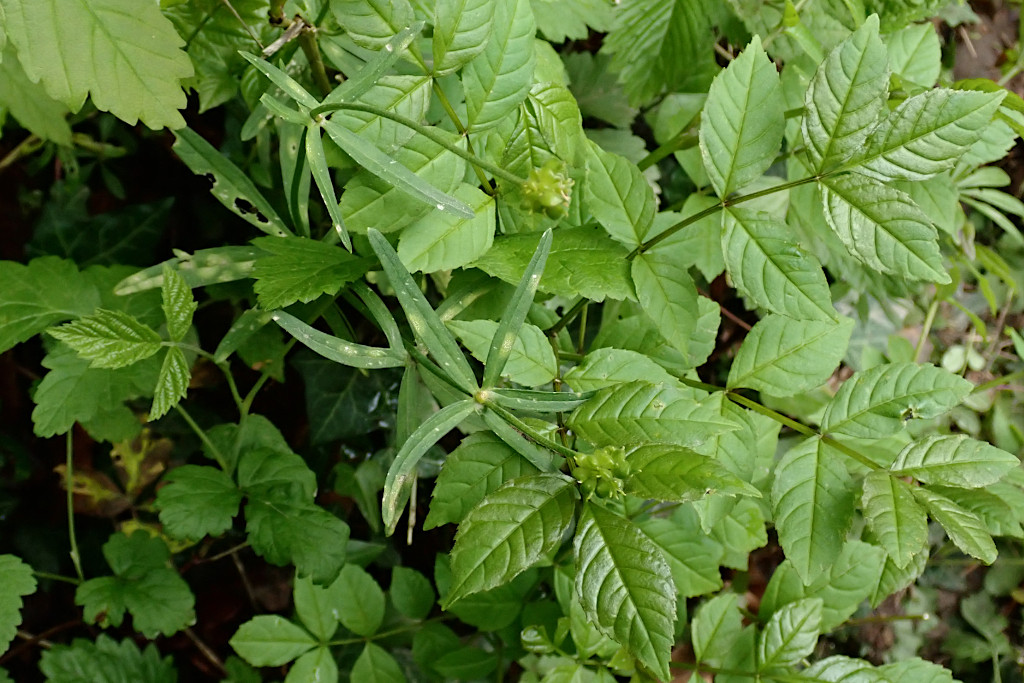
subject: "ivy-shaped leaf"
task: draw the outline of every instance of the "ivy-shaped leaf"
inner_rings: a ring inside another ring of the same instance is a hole
[[[618,642],[662,679],[669,679],[669,660],[675,616],[675,590],[670,569],[659,549],[630,521],[601,507],[588,504],[577,529],[574,545],[576,566],[575,593],[589,620],[604,633]]]
[[[138,5],[132,0],[4,0],[7,38],[18,48],[19,60],[33,83],[41,81],[51,97],[63,102],[72,110],[79,111],[89,93],[98,109],[110,112],[130,124],[140,120],[152,129],[184,127],[185,123],[178,111],[187,103],[180,81],[193,75],[192,63],[180,47],[185,44],[172,25],[154,4]]]

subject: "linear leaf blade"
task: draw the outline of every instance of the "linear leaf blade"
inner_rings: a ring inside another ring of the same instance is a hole
[[[542,331],[534,325],[524,324],[519,325],[512,339],[506,364],[500,374],[523,386],[534,387],[549,383],[555,376],[557,369],[557,363],[550,343]],[[493,343],[499,332],[499,323],[489,320],[461,321],[449,321],[448,326],[457,336],[476,359],[485,361]]]
[[[763,49],[757,35],[735,60],[713,80],[702,115],[699,133],[699,144],[708,176],[718,196],[723,198],[761,176],[773,163],[781,145],[785,127],[784,102],[777,70]]]
[[[460,523],[451,554],[452,585],[444,601],[446,607],[464,596],[504,585],[522,572],[538,563],[558,548],[575,515],[575,502],[578,497],[574,481],[561,474],[537,473],[510,480],[482,500]]]
[[[831,296],[825,275],[816,258],[786,237],[791,232],[786,224],[763,212],[731,207],[723,216],[722,251],[728,271],[736,287],[760,306],[770,311],[798,319],[821,320],[835,320],[836,313],[831,303]]]
[[[663,680],[670,679],[668,662],[673,639],[673,625],[675,618],[675,590],[670,569],[659,548],[628,520],[600,507],[588,503],[577,530],[574,546],[576,564],[575,593],[589,620],[601,631],[621,644]]]
[[[827,222],[852,255],[876,270],[908,279],[946,283],[950,280],[942,261],[936,230],[927,217],[908,195],[883,183],[855,174],[827,178],[820,183],[824,211]]]
[[[731,367],[727,384],[729,388],[748,387],[776,396],[790,396],[821,385],[826,381],[844,356],[853,328],[853,320],[841,317],[838,321],[796,320],[770,314],[754,325],[744,341]]]
[[[371,347],[343,340],[315,329],[285,311],[277,311],[272,315],[272,320],[303,344],[323,357],[348,366],[369,369],[377,369],[389,367],[402,367],[406,361],[405,349],[383,348]]]

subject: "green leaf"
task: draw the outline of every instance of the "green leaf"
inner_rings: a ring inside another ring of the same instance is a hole
[[[132,412],[123,405],[124,401],[149,395],[156,384],[159,368],[157,358],[148,359],[132,366],[115,370],[89,367],[89,363],[64,345],[43,358],[42,365],[50,370],[36,388],[33,399],[36,404],[32,417],[36,436],[47,437],[67,432],[77,421],[90,428],[93,421],[112,416],[118,416],[137,422]]]
[[[73,262],[49,256],[31,260],[27,265],[9,261],[0,261],[0,351],[5,351],[37,334],[52,324],[65,320],[91,314],[101,303],[99,293],[88,277],[80,273]]]
[[[239,486],[251,497],[282,497],[298,501],[311,499],[315,495],[317,487],[315,476],[301,457],[294,453],[278,450],[265,446],[256,446],[245,451],[239,461],[237,475]]]
[[[149,420],[154,421],[163,416],[182,399],[186,396],[191,376],[191,367],[180,347],[172,347],[168,349],[161,367],[154,393],[154,398],[149,413]]]
[[[69,645],[55,644],[53,648],[43,651],[39,665],[40,671],[45,674],[49,683],[88,683],[102,681],[144,681],[148,683],[176,683],[177,677],[171,655],[162,658],[155,644],[151,642],[142,652],[132,639],[125,639],[119,643],[101,633],[94,641],[78,638]]]
[[[332,580],[345,562],[349,528],[343,521],[311,502],[293,500],[279,496],[251,497],[245,507],[246,529],[249,541],[255,552],[272,564],[283,566],[294,564],[300,576],[310,576],[315,582],[323,584]]]
[[[682,597],[691,597],[709,594],[719,590],[723,585],[719,564],[723,549],[696,526],[688,527],[676,523],[672,520],[660,518],[638,519],[639,525],[644,533],[662,550],[669,564],[677,592]]]
[[[672,384],[676,382],[675,378],[645,354],[634,351],[606,347],[593,350],[584,357],[583,361],[563,376],[563,381],[576,391],[583,392],[593,391],[626,382],[643,381],[655,384]]]
[[[196,175],[202,176],[211,183],[210,191],[216,199],[228,209],[260,230],[274,236],[283,236],[291,233],[273,207],[246,175],[219,151],[191,129],[183,128],[176,131],[173,150]]]
[[[630,445],[651,442],[669,443],[690,448],[698,447],[712,436],[737,428],[733,423],[723,420],[710,406],[699,403],[692,390],[683,390],[666,385],[635,381],[600,390],[569,417],[568,424],[579,436],[597,447]]]
[[[349,231],[365,233],[371,227],[386,232],[393,232],[401,229],[434,209],[435,205],[422,202],[365,170],[360,170],[346,185],[340,201],[340,209]],[[459,187],[465,174],[466,162],[437,143],[422,136],[415,136],[392,153],[391,158],[431,185],[446,193],[452,193]],[[459,136],[435,128],[435,133],[447,137],[451,144],[459,146],[466,145]]]
[[[809,439],[787,451],[777,465],[772,490],[773,514],[780,544],[805,583],[809,583],[834,562],[843,547],[846,534],[851,524],[854,499],[854,484],[838,453],[819,439]]]
[[[488,45],[494,18],[494,4],[485,0],[439,0],[434,6],[434,29],[432,41],[433,51],[433,73],[438,76],[455,72],[483,51]]]
[[[706,90],[716,69],[713,58],[712,3],[683,0],[626,0],[615,8],[614,22],[603,43],[603,52],[612,53],[612,66],[633,104],[647,102],[666,88],[671,91],[702,92]]]
[[[643,241],[653,221],[656,210],[656,200],[646,178],[636,165],[620,155],[604,151],[595,143],[589,142],[586,147],[586,161],[588,176],[585,186],[587,206],[595,218],[613,238],[630,248],[638,247]]]
[[[483,51],[466,64],[462,74],[467,108],[466,127],[478,131],[495,126],[518,106],[528,93],[532,82],[535,58],[534,41],[536,26],[529,0],[499,0],[491,3],[490,10],[493,14],[490,33]]]
[[[758,671],[770,671],[784,666],[796,664],[813,652],[820,632],[823,601],[819,598],[808,598],[787,605],[776,611],[765,625],[758,642]]]
[[[360,655],[356,660],[351,671],[351,680],[369,683],[406,683],[406,679],[399,664],[388,651],[371,642],[367,642]]]
[[[713,80],[702,115],[699,133],[700,148],[709,179],[719,197],[723,198],[760,177],[773,163],[780,148],[785,127],[784,111],[785,107],[777,70],[762,48],[760,39],[757,35],[735,60]]]
[[[845,354],[853,326],[853,319],[840,317],[839,321],[793,320],[772,313],[757,323],[748,334],[730,369],[728,384],[729,388],[748,387],[776,396],[791,396],[823,384],[833,372]]]
[[[5,653],[17,634],[17,627],[21,624],[22,618],[20,613],[23,604],[22,597],[34,593],[37,586],[31,567],[14,555],[5,554],[0,556],[0,585],[2,589],[0,593],[0,654]]]
[[[182,539],[201,540],[207,535],[219,536],[231,528],[233,519],[237,514],[243,496],[227,473],[215,468],[206,466],[185,465],[173,469],[163,477],[163,484],[157,491],[156,506],[165,532],[173,537]]]
[[[606,298],[618,300],[636,299],[629,273],[628,251],[597,228],[561,228],[553,232],[553,241],[544,272],[538,287],[541,292],[569,297],[581,296],[599,303]],[[514,284],[519,282],[541,239],[543,233],[526,233],[497,238],[490,250],[472,265],[506,282]]]
[[[319,331],[284,311],[275,311],[271,319],[300,342],[323,357],[347,366],[368,369],[377,369],[389,367],[402,367],[405,363],[406,354],[404,349],[380,348],[366,346],[346,341]]]
[[[79,356],[90,361],[90,367],[114,369],[126,367],[156,354],[162,346],[162,340],[156,332],[130,315],[121,311],[98,309],[94,314],[49,330],[49,334],[65,343],[77,352]]]
[[[89,93],[97,109],[110,112],[133,126],[139,119],[152,129],[184,127],[185,123],[177,110],[185,107],[186,99],[180,81],[193,75],[193,68],[187,55],[179,49],[185,43],[155,4],[138,5],[132,0],[58,0],[39,2],[32,0],[4,0],[7,38],[17,48],[20,61],[31,82],[42,82],[48,94],[78,112]]]
[[[194,300],[191,289],[178,272],[165,264],[163,268],[162,305],[170,338],[174,341],[180,342],[184,338],[192,324],[192,317],[198,305]]]
[[[396,34],[411,24],[414,19],[413,7],[408,0],[331,0],[330,7],[339,25],[343,27],[357,45],[371,49],[380,49]]]
[[[189,287],[193,288],[242,279],[249,277],[256,258],[262,255],[262,251],[250,246],[240,247],[222,247],[200,250],[190,255],[179,251],[179,256],[138,272],[118,283],[114,290],[116,295],[125,295],[161,287],[163,282],[163,264],[169,264],[182,276]]]
[[[346,564],[334,585],[339,594],[345,598],[337,607],[338,618],[347,629],[361,636],[371,636],[377,632],[384,619],[386,603],[384,592],[373,578],[362,568],[353,564]]]
[[[908,279],[946,283],[950,282],[939,249],[937,232],[927,217],[908,195],[894,188],[866,177],[851,174],[826,179],[820,183],[825,216],[829,225],[853,256],[874,269]]]
[[[359,102],[417,122],[426,118],[431,96],[432,79],[424,75],[384,75],[358,98]],[[332,113],[332,120],[379,148],[388,150],[397,148],[416,136],[416,132],[406,125],[371,112],[349,109],[341,109]]]
[[[884,471],[874,471],[865,476],[862,502],[864,516],[868,526],[874,536],[899,568],[906,567],[927,542],[927,521],[924,511],[915,501],[913,492],[908,484]]]
[[[501,375],[519,384],[532,387],[547,384],[556,376],[556,362],[550,342],[541,330],[535,326],[525,323],[517,328],[517,333],[513,338],[509,356]],[[448,326],[462,342],[474,357],[482,361],[486,360],[494,338],[498,331],[499,323],[489,320],[463,321],[449,321]]]
[[[926,91],[905,100],[872,131],[862,151],[844,166],[882,181],[899,180],[924,180],[953,167],[958,159],[979,139],[983,131],[990,123],[1003,98],[1003,93],[989,93],[937,89]]]
[[[335,588],[339,585],[338,579],[328,587],[317,586],[307,577],[295,578],[293,593],[294,606],[296,614],[303,625],[308,630],[322,642],[329,641],[336,631],[339,621],[336,611],[339,605],[345,601],[348,597]]]
[[[978,559],[987,564],[992,564],[998,557],[997,549],[989,531],[978,515],[958,505],[948,498],[926,488],[916,487],[912,490],[918,502],[924,506],[931,517],[943,527],[949,537],[962,552]]]
[[[33,82],[25,72],[20,63],[13,43],[8,42],[5,47],[0,37],[0,107],[4,108],[25,128],[42,139],[52,141],[63,146],[70,146],[72,141],[70,124],[66,121],[67,107],[49,96],[41,83]],[[2,21],[2,9],[0,9],[0,21]]]
[[[316,646],[316,642],[308,632],[290,621],[274,615],[259,615],[240,626],[229,642],[233,649],[244,659],[255,666],[282,666],[304,654]]]
[[[669,343],[687,358],[691,355],[691,339],[701,312],[697,291],[687,267],[681,265],[669,252],[643,252],[632,261],[631,274],[641,307]]]
[[[429,513],[424,521],[424,528],[429,529],[448,523],[460,523],[468,512],[472,509],[486,496],[494,491],[506,481],[538,472],[536,468],[495,435],[487,432],[477,432],[465,438],[447,457],[433,489]]]
[[[312,176],[331,219],[334,228],[345,248],[351,250],[351,239],[348,233],[340,206],[335,192],[333,180],[326,158],[320,129],[313,125],[308,125],[305,131],[305,154]]]
[[[283,683],[305,683],[338,680],[339,672],[334,656],[329,647],[321,646],[300,656],[291,667]]]
[[[903,428],[904,421],[913,418],[929,419],[944,414],[962,402],[974,388],[970,382],[945,370],[928,364],[899,363],[883,365],[856,373],[845,382],[826,407],[821,421],[822,433],[841,434],[858,438],[877,438],[894,434]]]
[[[440,320],[385,237],[372,228],[368,233],[372,248],[380,260],[417,340],[425,346],[446,373],[468,393],[477,387],[474,374],[452,335]]]
[[[836,313],[832,305],[828,283],[817,259],[799,247],[795,241],[786,237],[792,232],[786,224],[763,212],[730,207],[723,215],[722,251],[727,269],[737,289],[760,306],[772,312],[803,320],[835,320]]]
[[[388,593],[392,602],[397,610],[403,615],[412,619],[425,619],[433,607],[436,597],[431,583],[422,573],[410,568],[397,566],[392,569],[392,577]]]
[[[575,52],[560,55],[570,78],[570,88],[582,115],[602,120],[620,129],[629,128],[638,111],[631,107],[622,86],[609,69],[611,58],[608,54],[593,54],[586,52]],[[557,6],[563,3],[550,3]]]
[[[391,535],[395,529],[402,511],[409,498],[416,475],[416,468],[419,461],[429,448],[478,409],[479,405],[474,399],[467,399],[449,405],[427,418],[402,446],[388,472],[382,502],[382,514],[387,534]]]
[[[697,662],[705,662],[717,666],[725,660],[742,630],[742,617],[738,607],[738,594],[727,592],[716,596],[705,602],[699,607],[692,620],[691,631],[692,644]]]
[[[575,594],[590,621],[603,633],[617,641],[662,679],[670,679],[669,662],[675,616],[675,590],[670,569],[659,549],[630,521],[599,506],[587,504],[577,530],[574,547],[576,565]]]
[[[804,101],[805,115],[802,122],[802,132],[810,165],[808,170],[817,173],[829,170],[861,150],[870,132],[885,109],[888,92],[888,66],[885,47],[879,37],[877,16],[873,15],[852,35],[834,48],[819,66],[807,89]]]
[[[950,436],[930,436],[910,444],[902,450],[891,465],[890,470],[894,476],[910,476],[924,483],[970,488],[979,488],[995,483],[1010,471],[1020,466],[1020,462],[1016,456],[986,443],[961,434]]]
[[[941,46],[935,27],[928,22],[920,24],[911,24],[889,34],[885,37],[890,70],[907,84],[911,84],[925,88],[931,88],[939,78],[941,67]]]
[[[952,673],[947,669],[938,664],[915,657],[898,662],[879,667],[878,671],[882,679],[888,681],[914,681],[914,683],[955,683]]]
[[[717,460],[673,444],[646,443],[628,450],[624,455],[632,471],[625,485],[625,492],[640,498],[667,501],[690,502],[715,493],[727,495],[744,495],[758,498],[762,496],[757,489],[739,479]]]
[[[300,106],[304,110],[315,108],[319,104],[318,100],[311,95],[297,82],[281,69],[269,62],[246,52],[242,52],[241,56]]]
[[[567,40],[587,39],[589,27],[600,33],[606,33],[611,27],[614,14],[612,6],[602,0],[530,0],[538,23],[538,28],[543,37],[553,44],[563,43]]]
[[[464,183],[453,193],[456,198],[465,202],[475,213],[469,219],[447,212],[431,212],[409,225],[402,231],[398,247],[398,254],[405,266],[412,272],[420,271],[428,273],[459,268],[482,256],[492,246],[495,229],[495,199],[477,188]]]
[[[521,339],[525,348],[526,341],[521,334],[523,326],[534,300],[552,243],[552,231],[546,231],[542,236],[534,253],[503,313],[499,324],[492,337],[485,361],[485,367],[482,385],[486,389],[494,386],[506,368],[510,357]]]
[[[260,305],[266,310],[282,308],[298,301],[309,303],[324,294],[334,297],[344,285],[360,278],[372,266],[372,260],[355,256],[336,246],[305,238],[291,237],[282,238],[265,237],[252,240],[256,246],[268,254],[256,260],[252,275],[257,280],[253,287],[259,298]]]
[[[194,597],[188,586],[175,570],[166,565],[170,554],[164,542],[143,531],[137,531],[130,536],[120,533],[113,534],[103,547],[103,554],[115,575],[91,579],[79,585],[75,595],[75,604],[83,607],[85,620],[90,623],[98,623],[104,627],[121,625],[126,610],[133,616],[133,628],[152,640],[159,634],[169,636],[195,623]]]
[[[468,513],[459,526],[451,556],[452,585],[442,604],[444,608],[465,596],[506,584],[516,576],[551,555],[559,546],[575,515],[575,502],[578,498],[574,482],[563,474],[529,474],[509,481],[488,495]]]

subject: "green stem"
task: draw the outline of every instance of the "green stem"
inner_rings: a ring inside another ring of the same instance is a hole
[[[268,15],[271,24],[276,26],[282,24],[284,20],[284,6],[287,0],[271,0]]]
[[[70,549],[69,553],[79,582],[84,581],[84,574],[82,568],[75,527],[73,493],[74,466],[73,455],[73,442],[72,429],[66,433],[66,448],[65,479],[67,514],[67,521]]]
[[[575,451],[567,447],[546,438],[529,425],[522,421],[512,413],[494,402],[485,399],[482,404],[495,413],[513,427],[527,436],[536,443],[567,458],[571,465],[575,466]]]
[[[244,20],[229,0],[221,0],[222,4],[227,8],[260,49],[261,51],[265,48],[258,37],[249,25]]]
[[[174,407],[181,416],[206,447],[211,455],[223,471],[228,472],[228,468],[224,456],[216,446],[209,438],[205,431],[198,425],[184,407],[177,403]]]
[[[431,127],[423,125],[409,118],[366,103],[354,102],[324,104],[309,113],[314,118],[339,110],[346,110],[367,112],[396,122],[409,128],[469,162],[473,165],[488,172],[493,176],[518,185],[524,185],[527,180],[496,165],[478,157],[474,154],[452,143]]]
[[[37,136],[33,134],[27,137],[17,145],[5,156],[0,161],[0,172],[17,162],[20,158],[30,155],[43,146],[44,141]]]
[[[939,304],[938,298],[934,298],[927,309],[926,316],[921,329],[921,333],[915,348],[914,357],[914,361],[920,363],[921,357],[936,316]]]
[[[422,629],[423,625],[428,623],[441,622],[453,619],[453,615],[444,614],[440,616],[419,621],[417,623],[395,628],[385,631],[378,632],[368,636],[362,637],[333,640],[327,644],[331,646],[340,646],[360,644]]]
[[[547,329],[547,332],[550,337],[555,337],[588,305],[589,301],[585,298],[580,298],[569,308],[553,326]]]
[[[82,583],[82,579],[41,571],[33,570],[33,575],[40,579],[57,581],[75,585],[79,585]]]
[[[446,113],[460,135],[466,139],[467,151],[475,157],[475,153],[468,135],[468,130],[461,121],[457,113],[436,79],[432,79],[432,89]],[[477,177],[481,185],[489,192],[494,191],[480,167],[474,164],[472,166]]]
[[[688,149],[698,144],[699,136],[693,125],[692,125],[682,131],[666,143],[660,146],[638,162],[637,166],[642,171],[658,163],[663,159],[677,151]]]
[[[324,64],[318,45],[316,33],[316,27],[306,24],[302,29],[298,38],[300,46],[310,66],[313,79],[322,96],[326,97],[333,89]]]

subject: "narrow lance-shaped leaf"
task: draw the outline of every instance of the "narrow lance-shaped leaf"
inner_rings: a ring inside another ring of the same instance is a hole
[[[950,279],[944,267],[938,244],[938,234],[927,217],[908,195],[883,183],[855,174],[850,174],[826,179],[821,182],[823,207],[828,224],[850,252],[867,265],[880,271],[908,279],[947,283]]]
[[[482,387],[489,388],[496,384],[512,351],[519,330],[526,318],[540,282],[552,241],[552,232],[549,228],[543,235],[514,293],[506,307],[493,338],[486,359]]]
[[[246,52],[240,52],[239,54],[278,87],[299,104],[306,109],[313,109],[321,103],[309,93],[298,83],[279,68],[265,60],[256,57]]]
[[[424,181],[402,164],[397,163],[377,147],[333,120],[325,120],[321,124],[335,142],[358,163],[366,170],[418,200],[431,205],[442,211],[446,210],[465,218],[472,218],[474,214],[473,210],[463,202],[441,191]]]
[[[673,639],[673,624],[675,620],[675,590],[670,569],[659,548],[630,521],[599,506],[587,504],[576,534],[574,546],[576,565],[575,593],[589,620],[604,633],[618,642],[663,680],[669,680],[669,660]]]
[[[924,92],[907,99],[873,130],[867,141],[864,151],[843,166],[882,181],[899,180],[924,180],[952,167],[968,148],[976,142],[990,123],[1004,96],[1003,92],[989,93],[937,89]]]
[[[558,548],[574,517],[577,494],[574,482],[563,474],[531,474],[511,480],[484,498],[460,523],[451,555],[453,582],[443,606],[448,606],[465,596],[505,584],[522,572],[538,563]]]
[[[386,42],[376,55],[369,59],[361,69],[348,77],[345,81],[336,87],[323,100],[324,105],[355,101],[372,87],[402,57],[404,52],[423,29],[424,22],[417,21],[397,33]]]
[[[306,154],[314,180],[321,194],[334,228],[346,249],[352,250],[351,239],[346,229],[335,191],[332,178],[327,164],[319,127],[311,124],[307,129],[305,137],[305,144]]]
[[[187,166],[196,174],[204,177],[211,182],[211,194],[231,211],[262,231],[275,236],[291,234],[273,207],[246,175],[203,138],[189,128],[175,131],[176,140],[173,149]]]
[[[474,412],[480,405],[471,399],[466,399],[445,407],[426,420],[409,438],[402,446],[388,472],[385,483],[382,506],[382,515],[388,536],[394,532],[401,514],[409,497],[418,462],[430,447]]]
[[[370,229],[368,235],[371,245],[391,283],[417,340],[424,344],[450,378],[454,380],[469,394],[477,388],[474,374],[457,343],[428,302],[385,237],[376,230]]]
[[[346,341],[317,330],[284,311],[276,311],[272,318],[280,327],[288,332],[304,345],[324,357],[339,363],[353,367],[372,369],[391,367],[400,367],[405,364],[406,354],[403,348],[377,348]]]
[[[879,37],[877,16],[873,15],[848,38],[834,48],[820,65],[809,85],[804,99],[805,113],[802,126],[811,171],[816,173],[826,170],[860,151],[871,129],[885,109],[885,103],[888,91],[888,67],[885,48]]]
[[[762,391],[774,396],[790,396],[821,385],[828,379],[845,354],[853,327],[853,319],[842,318],[838,321],[796,320],[770,314],[754,325],[744,341],[732,365],[727,383],[730,388],[747,387]]]
[[[854,486],[839,453],[818,439],[809,439],[787,451],[776,467],[772,495],[773,512],[780,543],[789,559],[805,583],[809,583],[834,562],[842,550],[846,534],[852,521],[854,497]]]
[[[702,115],[699,133],[700,149],[709,178],[718,196],[723,198],[759,177],[771,166],[780,148],[785,128],[784,103],[778,73],[761,46],[760,38],[756,34],[746,48],[712,83]]]
[[[786,236],[790,231],[787,225],[766,213],[739,208],[728,208],[723,216],[722,251],[728,271],[736,287],[760,306],[770,311],[797,319],[834,320],[837,316],[832,304],[827,280],[818,261]]]
[[[899,363],[883,365],[856,373],[842,385],[826,407],[821,423],[823,433],[842,434],[858,438],[876,438],[894,434],[902,428],[905,420],[916,418],[928,419],[941,415],[955,407],[971,393],[973,385],[963,378],[930,364]]]
[[[889,468],[895,476],[911,476],[924,483],[969,488],[977,488],[993,484],[1011,470],[1020,466],[1020,462],[1016,456],[982,441],[981,442],[962,434],[953,436],[933,435],[909,445],[902,450]]]
[[[865,476],[862,501],[865,519],[874,536],[899,568],[906,567],[927,542],[927,522],[924,511],[917,503],[909,485],[884,471],[875,471]]]
[[[557,370],[556,359],[549,340],[540,329],[533,325],[523,323],[518,329],[512,343],[512,348],[502,373],[515,383],[530,387],[540,386],[549,383],[555,377]],[[455,320],[448,323],[449,328],[455,333],[473,356],[480,360],[484,360],[498,330],[498,323],[490,320],[465,321]]]

